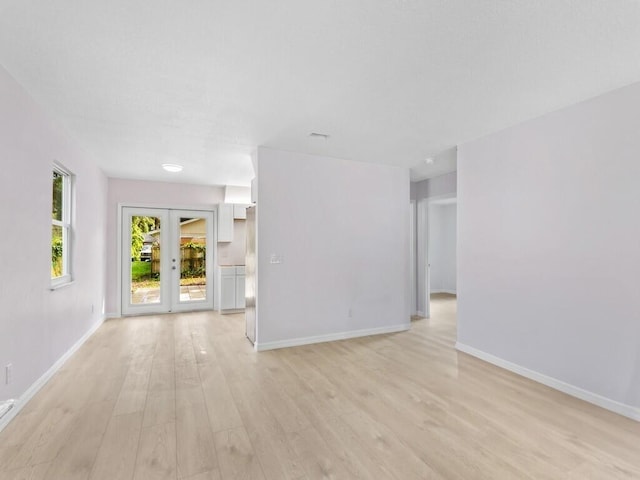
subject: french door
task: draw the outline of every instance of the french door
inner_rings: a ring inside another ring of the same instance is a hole
[[[214,214],[210,211],[122,207],[122,249],[122,314],[130,315],[213,309]]]

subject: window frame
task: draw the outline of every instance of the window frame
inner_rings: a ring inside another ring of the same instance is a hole
[[[63,252],[62,275],[58,277],[51,277],[51,290],[56,289],[69,284],[73,283],[72,255],[73,241],[73,216],[72,214],[75,185],[75,177],[72,172],[58,162],[54,162],[52,168],[52,174],[57,173],[62,179],[62,220],[51,218],[52,226],[62,227],[62,242]],[[53,210],[53,199],[49,209]],[[50,243],[51,245],[52,235],[50,235]]]

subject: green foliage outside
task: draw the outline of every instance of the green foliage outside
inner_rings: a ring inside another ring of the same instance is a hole
[[[52,230],[51,245],[51,278],[56,278],[62,276],[63,272],[63,251],[62,228],[58,226],[54,226]],[[52,219],[62,221],[63,197],[63,190],[64,184],[62,175],[53,170],[52,185]]]
[[[202,243],[198,243],[188,242],[190,243],[186,243],[181,246],[182,249],[188,249],[198,253],[202,253],[204,256],[206,253],[206,244]]]
[[[181,260],[182,267],[180,285],[204,285],[206,272],[206,244],[194,243],[191,242],[181,245]],[[153,273],[153,262],[134,260],[131,264],[131,272],[132,292],[139,288],[159,288],[159,273]]]
[[[139,261],[133,261],[131,267],[131,281],[135,282],[148,279],[152,276],[151,269],[151,262]]]
[[[56,278],[62,276],[63,258],[63,245],[61,237],[53,237],[52,235],[51,246],[52,251],[51,276],[52,278]]]
[[[159,219],[153,217],[137,216],[132,216],[131,233],[131,258],[135,261],[140,261],[140,255],[144,242],[145,237],[148,232],[153,230],[159,228]]]
[[[189,242],[181,246],[182,254],[182,258],[187,257],[187,261],[182,263],[183,267],[181,273],[181,278],[197,278],[204,277],[206,273],[206,244]],[[190,250],[190,255],[186,256],[185,253],[186,250]]]
[[[52,186],[52,219],[62,221],[63,199],[63,192],[64,184],[62,175],[55,171],[53,171]]]
[[[152,271],[152,267],[151,262],[141,261],[133,261],[131,264],[131,291],[133,292],[140,288],[158,288],[160,284],[159,274],[154,274]]]

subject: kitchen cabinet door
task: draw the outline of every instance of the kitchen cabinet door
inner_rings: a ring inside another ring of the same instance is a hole
[[[246,219],[246,205],[238,204],[234,204],[233,207],[233,215],[234,219]]]
[[[222,275],[221,278],[221,287],[220,310],[236,309],[236,276]]]
[[[229,242],[233,241],[234,233],[233,205],[229,204],[220,204],[218,207],[218,233],[217,242]]]

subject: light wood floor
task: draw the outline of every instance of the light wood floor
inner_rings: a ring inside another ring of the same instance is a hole
[[[210,312],[109,320],[0,434],[0,476],[1,480],[148,479],[308,479],[323,478],[370,479],[640,479],[640,424],[569,397],[455,351],[455,299],[440,295],[433,304],[433,319],[413,321],[412,331],[255,354],[243,335],[243,315],[220,316]]]

